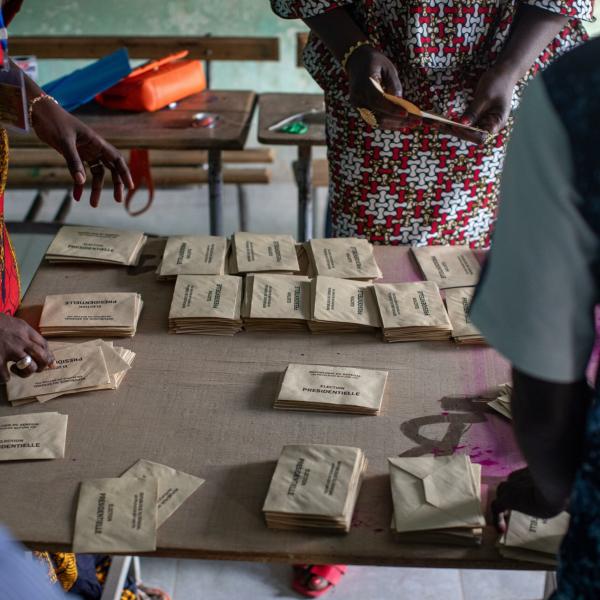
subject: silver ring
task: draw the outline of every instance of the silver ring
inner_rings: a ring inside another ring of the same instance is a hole
[[[33,359],[30,355],[26,355],[16,363],[16,368],[20,370],[23,370],[27,368],[33,363]]]
[[[94,171],[92,170],[98,167],[103,167],[103,164],[101,160],[100,160],[92,164],[88,164],[90,171]]]

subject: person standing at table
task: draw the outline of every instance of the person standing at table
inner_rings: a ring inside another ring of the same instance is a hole
[[[450,3],[433,0],[271,0],[272,9],[279,17],[302,19],[312,31],[303,57],[307,69],[325,92],[327,145],[330,176],[330,224],[334,237],[362,236],[377,244],[463,244],[483,248],[488,247],[497,208],[499,179],[513,120],[510,112],[517,107],[526,83],[550,62],[587,39],[581,20],[592,20],[593,0],[460,0]],[[374,77],[387,92],[406,98],[421,108],[488,131],[489,136],[446,131],[420,121],[381,96],[369,80]],[[294,587],[313,598],[332,588],[346,570],[344,565],[319,566],[303,565],[296,569]]]
[[[116,149],[83,123],[60,107],[54,99],[44,93],[32,80],[25,76],[29,113],[32,128],[41,141],[52,147],[63,155],[73,179],[73,195],[76,201],[81,198],[86,178],[84,162],[89,163],[92,176],[90,203],[94,207],[98,206],[106,170],[111,173],[114,186],[114,197],[117,202],[122,202],[124,187],[133,188],[133,183],[125,161]],[[17,263],[4,220],[4,194],[9,164],[8,136],[5,129],[0,129],[0,382],[6,382],[10,376],[7,365],[8,361],[15,361],[12,370],[13,374],[25,377],[52,364],[53,358],[45,339],[24,321],[14,317],[20,302],[20,283]],[[1,6],[6,27],[20,8],[23,0],[4,0]],[[19,68],[12,64],[13,69]]]
[[[359,236],[380,244],[468,244],[474,247],[488,247],[497,205],[498,181],[512,124],[511,111],[516,107],[525,84],[540,69],[587,38],[580,20],[592,20],[592,0],[480,0],[449,3],[430,0],[271,0],[272,9],[281,17],[302,19],[312,31],[304,55],[305,66],[325,92],[327,141],[330,176],[330,208],[332,232],[335,237]],[[481,135],[467,135],[464,140],[416,120],[379,95],[368,78],[375,77],[388,92],[406,98],[424,110],[441,114],[491,132],[486,143]]]
[[[595,309],[600,301],[600,147],[600,39],[592,41],[556,63],[528,88],[509,149],[502,184],[502,203],[494,237],[493,247],[474,299],[471,317],[491,344],[513,364],[514,391],[511,405],[515,432],[528,467],[514,472],[500,485],[492,508],[500,530],[505,529],[506,512],[513,509],[545,519],[567,509],[571,516],[569,529],[561,548],[556,600],[600,599],[600,380],[596,374],[595,390],[587,382],[586,374],[596,336]]]

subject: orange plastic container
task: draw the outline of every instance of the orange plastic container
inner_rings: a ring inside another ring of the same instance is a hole
[[[180,60],[188,56],[188,51],[182,51],[159,60],[148,63],[136,69],[125,79],[96,97],[98,103],[108,108],[140,112],[153,112],[206,89],[206,78],[203,66],[199,60]]]

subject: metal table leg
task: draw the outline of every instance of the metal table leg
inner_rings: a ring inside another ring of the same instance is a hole
[[[312,238],[313,230],[312,213],[313,209],[312,180],[312,162],[311,158],[312,148],[309,146],[298,146],[298,159],[295,165],[295,175],[298,191],[298,242],[304,242]]]
[[[210,149],[208,155],[208,175],[209,199],[210,231],[211,235],[223,235],[223,218],[222,195],[223,180],[222,167],[222,154],[220,149]]]

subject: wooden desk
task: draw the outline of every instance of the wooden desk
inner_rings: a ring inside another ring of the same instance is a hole
[[[208,176],[210,219],[210,230],[213,235],[223,234],[222,209],[222,150],[241,150],[245,145],[256,102],[256,93],[248,91],[207,91],[180,101],[175,109],[166,109],[153,113],[137,113],[107,110],[95,104],[88,104],[74,113],[120,150],[135,148],[195,150],[208,150]],[[193,116],[200,112],[218,113],[219,119],[215,128],[193,127]],[[11,136],[11,145],[18,147],[43,146],[34,135],[21,136]]]
[[[167,318],[174,284],[156,281],[154,271],[165,243],[156,239],[148,243],[140,267],[131,269],[94,266],[41,266],[25,298],[24,306],[40,304],[47,293],[108,290],[141,292],[145,303],[136,337],[117,341],[139,353],[120,390],[68,396],[41,406],[13,408],[1,404],[0,415],[50,410],[69,415],[66,455],[62,460],[0,463],[0,520],[32,548],[63,549],[70,548],[79,482],[87,478],[118,476],[140,458],[157,461],[205,478],[207,482],[159,529],[157,555],[305,563],[336,563],[518,569],[541,567],[502,559],[495,548],[496,533],[487,527],[483,548],[395,544],[389,530],[392,508],[386,457],[466,452],[483,465],[484,483],[491,487],[522,463],[508,422],[490,411],[475,396],[508,379],[508,366],[492,349],[457,347],[449,342],[386,344],[373,335],[239,334],[230,338],[167,334]],[[260,512],[282,445],[302,442],[355,445],[364,449],[370,462],[354,517],[353,528],[348,535],[325,535],[268,530]],[[381,416],[375,417],[276,411],[271,408],[280,375],[289,362],[352,365],[390,370],[389,386]],[[389,282],[418,279],[404,247],[377,247],[377,257]]]
[[[294,166],[294,173],[298,191],[298,241],[306,241],[312,237],[312,217],[311,162],[312,146],[325,146],[325,123],[317,122],[308,115],[305,120],[309,126],[308,133],[300,135],[296,135],[275,131],[268,131],[270,126],[288,116],[313,109],[323,110],[324,106],[323,94],[268,93],[259,95],[259,116],[258,139],[261,143],[272,145],[288,145],[297,146],[298,158]]]

